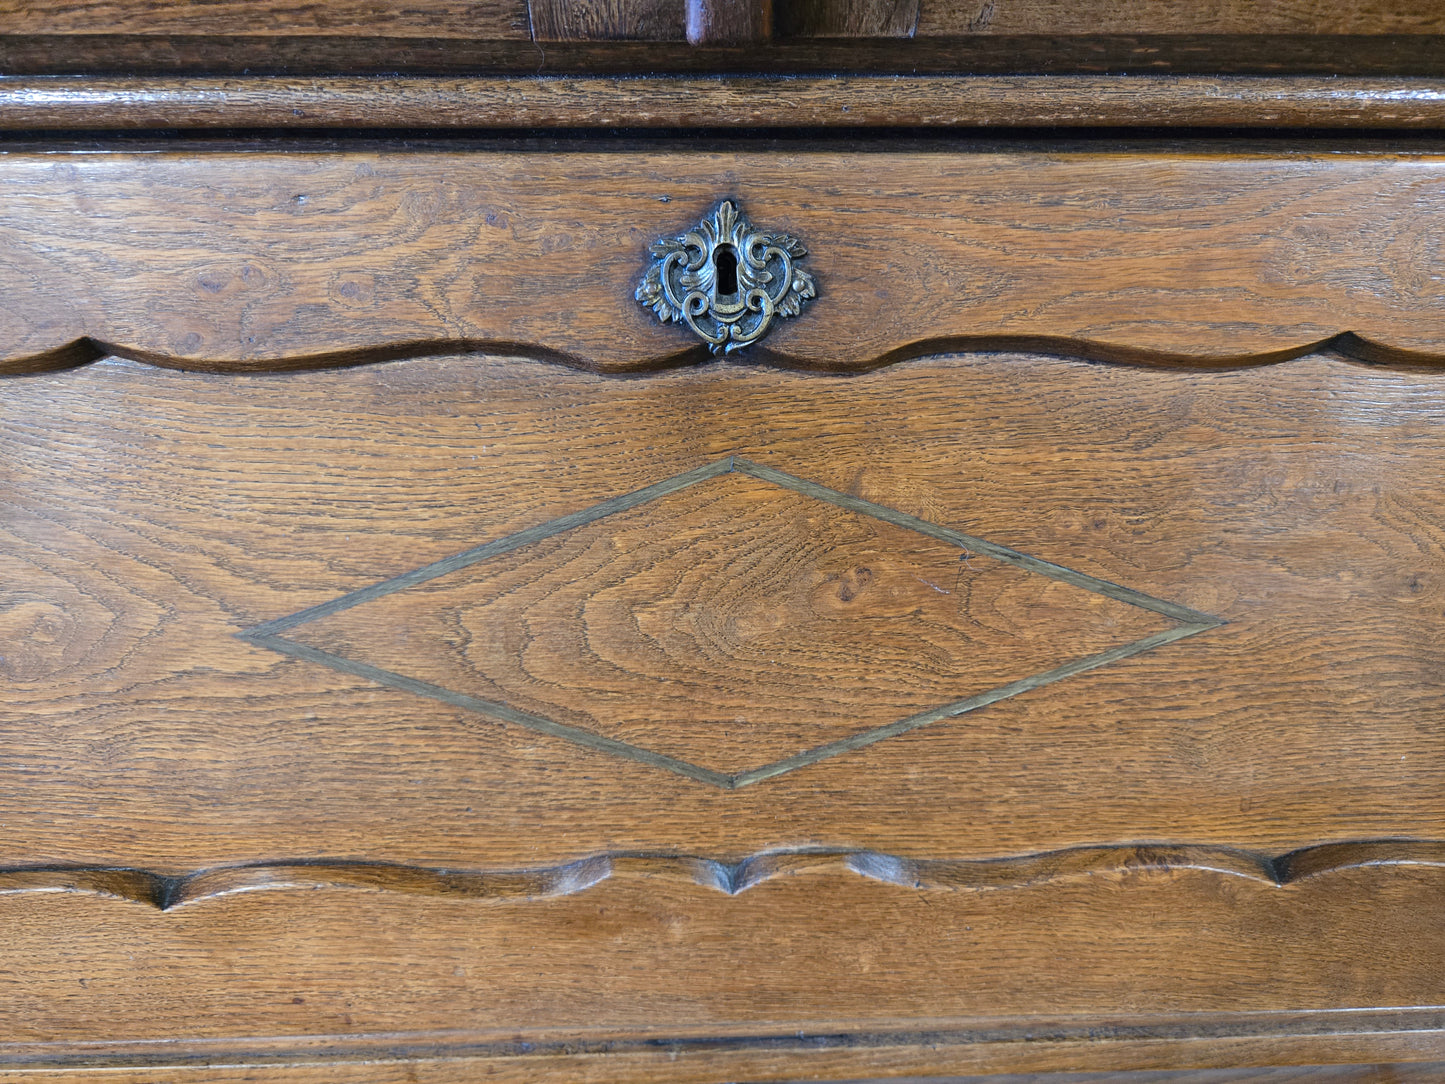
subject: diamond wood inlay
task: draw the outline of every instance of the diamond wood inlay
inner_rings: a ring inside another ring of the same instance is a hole
[[[1215,626],[1219,620],[733,456],[244,632],[242,637],[282,652],[731,789],[752,783],[1025,692]]]

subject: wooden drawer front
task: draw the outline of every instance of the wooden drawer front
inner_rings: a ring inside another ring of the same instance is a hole
[[[728,198],[760,226],[800,238],[820,294],[800,319],[782,322],[748,357],[802,369],[859,370],[940,350],[1022,348],[1117,361],[1217,366],[1280,360],[1326,347],[1373,362],[1436,363],[1445,355],[1441,250],[1445,158],[1434,154],[1074,152],[1029,150],[978,152],[531,153],[498,151],[303,153],[12,154],[2,161],[8,193],[0,218],[5,266],[0,372],[53,368],[111,353],[194,370],[306,368],[475,349],[522,353],[615,373],[704,360],[700,341],[676,326],[662,326],[632,298],[654,241],[683,233]]]
[[[1438,372],[1442,163],[1432,157],[773,153],[745,155],[12,155],[0,161],[0,295],[4,300],[0,444],[0,1065],[16,1068],[217,1064],[334,1079],[401,1080],[381,1062],[412,1056],[423,1079],[722,1080],[1440,1058],[1441,1054],[1445,614],[1445,383]],[[727,196],[806,241],[820,296],[756,350],[721,364],[631,298],[647,249]]]

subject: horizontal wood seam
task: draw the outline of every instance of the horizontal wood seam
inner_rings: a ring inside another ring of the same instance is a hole
[[[1424,1006],[1264,1012],[1211,1012],[1092,1016],[1031,1016],[1026,1019],[994,1018],[931,1021],[928,1027],[890,1021],[813,1028],[753,1026],[705,1033],[625,1032],[541,1032],[522,1038],[515,1033],[443,1031],[344,1035],[306,1035],[83,1042],[0,1043],[0,1068],[167,1066],[368,1061],[396,1062],[424,1058],[486,1059],[657,1053],[667,1057],[749,1051],[785,1054],[845,1050],[931,1049],[1003,1044],[1186,1042],[1224,1039],[1410,1035],[1445,1036],[1445,1009]]]

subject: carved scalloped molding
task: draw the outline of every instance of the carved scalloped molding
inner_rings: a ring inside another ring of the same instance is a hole
[[[245,892],[326,888],[363,890],[497,902],[515,902],[574,895],[612,880],[644,879],[700,886],[734,896],[779,876],[831,876],[844,873],[919,891],[983,891],[1016,889],[1086,877],[1189,872],[1246,880],[1271,889],[1352,870],[1399,866],[1445,868],[1445,841],[1373,840],[1321,844],[1270,856],[1257,851],[1219,846],[1158,843],[1089,846],[1003,858],[924,860],[859,850],[817,850],[761,853],[733,863],[698,856],[631,853],[601,854],[541,869],[488,871],[323,859],[274,862],[204,869],[173,876],[138,868],[55,866],[0,870],[0,895],[28,893],[85,893],[147,905],[162,911]]]
[[[534,344],[490,340],[446,339],[319,352],[276,358],[198,358],[175,356],[85,337],[47,351],[0,359],[0,378],[68,370],[116,357],[165,369],[232,374],[337,369],[424,358],[482,354],[527,358],[600,374],[629,374],[653,372],[714,362],[704,345],[691,346],[633,363],[610,364],[602,360]],[[1134,366],[1189,369],[1224,369],[1268,366],[1320,353],[1332,353],[1356,362],[1395,367],[1445,367],[1445,351],[1430,353],[1390,346],[1347,331],[1289,348],[1258,353],[1180,354],[1051,336],[956,336],[927,338],[858,362],[841,361],[823,371],[812,361],[758,345],[732,359],[737,364],[760,364],[788,370],[862,373],[929,356],[970,352],[1024,352],[1065,359]]]

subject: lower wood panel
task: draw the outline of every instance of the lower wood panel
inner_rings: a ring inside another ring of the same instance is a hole
[[[1127,370],[1023,354],[932,358],[853,378],[720,366],[640,378],[605,377],[493,356],[432,358],[322,374],[200,375],[118,361],[6,381],[0,401],[0,629],[0,846],[0,1064],[59,1070],[174,1061],[178,1080],[219,1059],[269,1072],[303,1046],[318,1065],[345,1047],[337,1079],[389,1079],[382,1049],[443,1061],[405,1071],[447,1080],[461,1058],[504,1079],[751,1079],[1436,1059],[1442,1057],[1442,717],[1445,394],[1438,377],[1318,356],[1247,372]],[[918,690],[954,705],[933,719]]]

